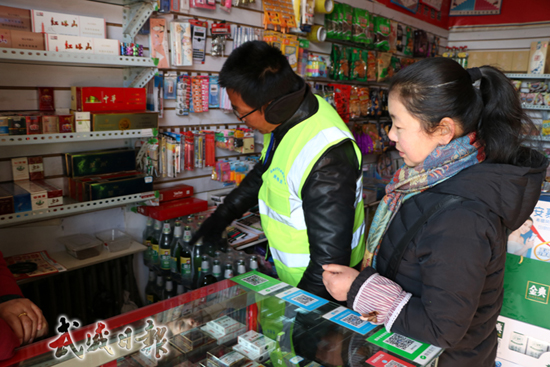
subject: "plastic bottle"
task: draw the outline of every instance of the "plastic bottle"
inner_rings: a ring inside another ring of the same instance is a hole
[[[257,258],[256,256],[251,256],[249,264],[249,267],[252,272],[252,270],[256,270],[258,269],[258,265]]]
[[[154,230],[149,239],[151,243],[151,263],[154,265],[159,265],[159,241],[162,234],[162,222],[161,222],[157,220],[154,225]]]

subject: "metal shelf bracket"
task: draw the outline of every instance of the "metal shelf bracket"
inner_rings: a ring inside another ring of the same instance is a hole
[[[158,73],[158,69],[154,67],[145,67],[147,68],[139,67],[128,67],[124,68],[123,75],[123,83],[124,87],[140,88],[145,87],[150,80]]]
[[[146,2],[132,4],[123,8],[123,42],[129,43],[133,43],[134,39],[138,32],[153,12],[154,8],[153,2],[144,1]]]

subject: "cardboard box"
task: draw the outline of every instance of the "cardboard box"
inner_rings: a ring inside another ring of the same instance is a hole
[[[10,117],[6,116],[0,116],[0,136],[5,136],[9,135]]]
[[[55,186],[49,182],[42,180],[32,181],[43,188],[47,191],[47,195],[48,205],[49,208],[63,205],[63,190]]]
[[[158,112],[142,112],[140,113],[94,113],[92,116],[93,131],[105,131],[118,130],[139,129],[158,128]]]
[[[32,32],[31,17],[31,11],[27,9],[23,9],[4,6],[0,6],[0,28],[5,29]]]
[[[65,166],[67,175],[71,177],[78,177],[94,175],[98,175],[117,172],[135,170],[135,151],[132,149],[115,149],[117,150],[94,151],[75,153],[69,153],[65,154],[66,162]]]
[[[519,72],[527,72],[527,71],[529,67],[529,51],[516,51],[513,56],[512,65],[512,70],[510,71]]]
[[[13,181],[22,180],[28,180],[29,178],[28,160],[27,157],[23,157],[19,158],[12,158],[11,161],[12,169]]]
[[[90,132],[91,130],[91,116],[90,112],[74,112],[75,128],[76,132]]]
[[[28,157],[27,159],[28,163],[29,177],[30,180],[43,180],[44,178],[44,173],[43,158],[40,156],[35,156],[33,157]]]
[[[243,325],[232,318],[228,316],[225,316],[209,322],[209,325],[218,333],[224,335],[232,333],[240,329],[242,329]]]
[[[147,176],[144,174],[137,175],[124,178],[119,178],[108,180],[102,180],[99,182],[85,184],[89,186],[89,200],[97,200],[120,196],[130,195],[153,190],[153,180],[151,176]]]
[[[162,202],[174,200],[191,197],[193,194],[193,187],[188,185],[180,185],[168,188],[159,190],[159,201]]]
[[[40,87],[39,86],[38,91],[39,111],[55,111],[54,92],[53,88],[47,87]]]
[[[22,181],[16,181],[15,184],[30,193],[32,210],[40,210],[48,208],[47,191],[42,187],[28,180]]]
[[[86,186],[86,183],[98,182],[102,180],[106,180],[115,178],[119,178],[133,176],[142,173],[134,170],[132,171],[111,173],[111,174],[88,176],[76,178],[69,178],[69,195],[72,199],[80,201],[89,201],[89,193],[88,186]]]
[[[162,221],[200,212],[208,210],[208,203],[207,201],[195,198],[186,198],[184,199],[162,203],[158,206],[138,206],[137,208],[138,212],[149,217]]]
[[[60,13],[36,10],[32,10],[31,14],[32,20],[32,31],[35,32],[61,35],[87,37],[92,38],[106,38],[106,24],[104,18],[99,18],[66,14]]]
[[[84,54],[94,54],[94,46],[93,39],[89,37],[71,36],[67,35],[51,34],[46,34],[45,40],[46,46],[46,51],[65,52],[70,52]]]
[[[32,210],[31,200],[30,193],[18,186],[13,183],[4,183],[0,184],[0,188],[7,192],[13,198],[13,202],[14,212],[16,213],[30,211]]]
[[[50,134],[59,133],[59,121],[58,116],[52,115],[45,115],[43,116],[42,117],[42,128],[43,134]]]
[[[11,34],[11,30],[7,29],[0,29],[0,47],[8,48],[12,48]],[[0,24],[1,22],[1,17],[0,19]]]
[[[102,39],[94,38],[94,53],[101,55],[113,55],[117,56],[120,55],[120,46],[119,48],[120,41],[113,39]]]
[[[550,72],[550,60],[548,42],[546,41],[537,41],[531,43],[529,58],[529,64],[528,73],[535,74],[542,74]]]
[[[146,111],[146,92],[145,88],[127,88],[105,87],[71,87],[71,109],[75,111],[87,111],[91,112],[106,111]]]
[[[32,116],[27,116],[25,117],[26,121],[26,129],[27,129],[26,133],[27,135],[40,134],[42,133],[41,120],[41,116],[39,115],[34,115]]]
[[[0,188],[0,215],[9,214],[14,213],[14,201],[12,196],[6,191]]]
[[[9,128],[9,135],[26,135],[27,131],[26,126],[26,120],[24,116],[12,116],[8,118]]]
[[[512,71],[514,52],[498,52],[497,60],[498,66],[501,69],[506,72]]]
[[[23,31],[11,30],[11,38],[12,48],[28,49],[39,50],[45,50],[45,38],[44,34]]]
[[[66,133],[75,132],[75,128],[74,117],[73,115],[59,115],[58,118],[58,129],[59,133]]]
[[[275,341],[267,337],[252,330],[238,337],[238,343],[244,348],[254,354],[261,355],[275,348]]]
[[[497,353],[498,358],[514,363],[521,366],[538,367],[544,367],[550,364],[550,330],[525,323],[502,316],[499,316],[497,322],[497,331],[499,339]]]

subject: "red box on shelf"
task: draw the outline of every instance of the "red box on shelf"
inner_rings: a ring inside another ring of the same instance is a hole
[[[124,171],[101,175],[97,175],[74,178],[69,178],[69,195],[72,199],[77,200],[81,202],[86,200],[85,184],[88,183],[97,181],[136,175],[142,172],[137,171]]]
[[[75,111],[97,112],[100,111],[146,111],[146,92],[145,88],[126,88],[104,87],[71,87],[71,109]]]
[[[186,198],[184,199],[171,201],[162,203],[158,206],[138,206],[137,209],[139,213],[160,221],[167,220],[200,212],[208,210],[208,203],[207,201],[195,198]]]
[[[39,111],[55,111],[54,92],[53,88],[47,87],[40,87],[39,86],[38,91]]]
[[[52,185],[46,181],[42,180],[38,180],[36,181],[32,181],[36,184],[42,187],[47,190],[48,207],[63,206],[63,190]]]
[[[172,187],[168,188],[159,190],[159,201],[162,202],[170,201],[185,198],[191,197],[194,191],[193,187],[188,185],[179,185]]]
[[[59,128],[59,133],[66,133],[75,132],[75,128],[74,117],[73,115],[60,115],[58,116]]]
[[[39,115],[32,115],[30,116],[26,116],[26,121],[27,135],[37,134],[41,134],[42,132],[41,116]]]

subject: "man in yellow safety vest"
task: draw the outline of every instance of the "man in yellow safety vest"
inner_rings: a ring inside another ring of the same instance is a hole
[[[262,227],[266,235],[279,277],[282,281],[333,301],[322,283],[322,265],[331,263],[355,267],[361,262],[364,252],[364,208],[362,196],[362,155],[348,128],[334,109],[323,99],[313,94],[308,84],[293,71],[284,55],[278,49],[260,41],[250,41],[235,49],[224,64],[219,76],[219,85],[226,88],[236,117],[248,126],[264,134],[264,143],[260,161],[236,189],[229,194],[224,201],[198,231],[194,239],[201,237],[206,241],[216,241],[227,226],[253,206],[259,204]]]

